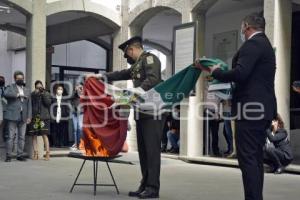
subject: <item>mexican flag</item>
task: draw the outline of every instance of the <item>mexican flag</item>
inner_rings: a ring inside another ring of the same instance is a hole
[[[114,105],[130,105],[135,107],[141,110],[148,111],[158,111],[167,108],[169,108],[173,105],[180,102],[183,98],[187,97],[190,93],[195,87],[197,81],[201,73],[201,69],[196,67],[192,64],[174,75],[170,78],[163,82],[157,85],[153,88],[148,91],[144,91],[140,88],[134,88],[130,89],[122,90],[118,88],[114,88],[110,85],[107,85],[108,90],[106,91],[114,97],[115,101]],[[209,91],[213,91],[218,96],[222,99],[226,99],[226,100],[231,98],[231,83],[222,83],[215,79],[211,79],[209,82]],[[227,71],[228,67],[226,63],[221,60],[217,59],[207,58],[202,58],[198,60],[203,67],[209,71],[208,68],[213,65],[220,64],[220,68],[225,71]]]
[[[201,73],[201,69],[195,68],[192,64],[176,74],[170,78],[151,89],[140,96],[143,101],[141,101],[136,105],[142,110],[158,110],[171,107],[172,105],[180,102],[183,98],[187,97],[190,93],[195,87],[197,81]]]

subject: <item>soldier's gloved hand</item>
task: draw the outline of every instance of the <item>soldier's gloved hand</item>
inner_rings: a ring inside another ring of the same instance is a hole
[[[86,80],[90,78],[95,78],[101,80],[103,80],[103,75],[102,74],[98,74],[88,73],[90,74],[85,74],[84,77],[85,81]]]
[[[200,62],[200,58],[197,58],[194,62],[194,67],[199,69],[203,71],[208,71],[208,69],[202,66]]]

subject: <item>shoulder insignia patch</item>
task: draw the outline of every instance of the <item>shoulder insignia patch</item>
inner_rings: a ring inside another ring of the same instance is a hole
[[[146,61],[147,59],[147,64],[153,64],[154,62],[153,56],[147,56]]]

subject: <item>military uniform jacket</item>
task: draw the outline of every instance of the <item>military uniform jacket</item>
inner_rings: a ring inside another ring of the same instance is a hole
[[[139,87],[146,91],[150,90],[152,88],[162,81],[161,78],[161,65],[160,61],[156,56],[152,54],[147,52],[143,52],[135,64],[134,64],[128,69],[123,70],[114,72],[106,73],[105,76],[106,76],[108,81],[128,80],[132,80],[133,82],[134,88]],[[144,114],[140,114],[140,118],[144,118],[148,116],[149,117],[148,115]],[[137,116],[137,113],[135,113],[135,116]]]
[[[134,87],[140,87],[145,91],[149,90],[159,83],[161,82],[161,64],[159,60],[156,56],[152,54],[147,52],[143,52],[135,64],[134,64],[128,69],[123,70],[114,72],[106,73],[107,80],[109,81],[128,80],[132,80],[133,82]]]

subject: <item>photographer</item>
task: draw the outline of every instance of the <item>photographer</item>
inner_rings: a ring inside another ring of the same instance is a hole
[[[33,152],[32,159],[34,160],[38,160],[38,149],[37,136],[42,136],[46,152],[45,159],[45,160],[49,160],[50,157],[49,142],[48,138],[50,125],[50,114],[49,109],[51,105],[51,97],[50,93],[45,90],[43,85],[41,81],[37,80],[35,83],[35,90],[31,93],[32,107],[32,121],[29,126],[28,129],[28,134],[32,136],[33,136]]]
[[[300,94],[300,81],[294,81],[292,87],[294,91]]]
[[[291,147],[290,143],[288,139],[288,135],[286,129],[284,129],[284,124],[279,114],[278,114],[276,118],[272,122],[272,124],[271,129],[267,129],[267,140],[264,151],[264,162],[272,167],[272,172],[276,174],[279,174],[283,172],[285,166],[289,165],[293,159],[293,156]]]

